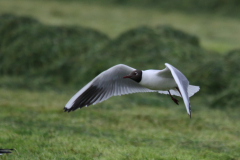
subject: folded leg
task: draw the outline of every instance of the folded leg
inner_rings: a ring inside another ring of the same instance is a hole
[[[173,101],[178,105],[180,105],[178,103],[179,101],[171,95],[170,91],[168,90],[170,96]]]

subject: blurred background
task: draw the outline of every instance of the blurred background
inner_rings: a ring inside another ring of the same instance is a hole
[[[14,148],[17,152],[2,158],[25,159],[29,157],[39,159],[57,159],[61,158],[80,159],[240,159],[240,139],[239,110],[240,52],[240,2],[236,0],[210,0],[206,1],[194,0],[172,0],[168,1],[160,0],[56,0],[49,1],[45,0],[2,0],[0,4],[0,94],[1,120],[0,129],[3,134],[0,138],[0,148]],[[191,98],[192,108],[192,119],[188,118],[183,102],[177,107],[168,96],[151,93],[114,97],[100,104],[70,113],[64,113],[62,109],[72,95],[98,74],[112,66],[121,63],[141,70],[150,69],[163,69],[166,62],[171,64],[183,72],[192,85],[200,86],[200,91]]]

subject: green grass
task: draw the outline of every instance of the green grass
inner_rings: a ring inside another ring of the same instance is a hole
[[[232,49],[239,48],[240,38],[237,33],[240,33],[240,21],[236,18],[224,17],[205,14],[186,14],[179,12],[172,12],[160,11],[156,9],[127,7],[122,6],[103,6],[80,3],[75,1],[69,2],[47,1],[34,1],[12,0],[0,1],[0,13],[14,13],[18,15],[27,15],[32,16],[47,24],[56,25],[79,25],[93,28],[99,30],[113,38],[117,36],[121,33],[129,29],[134,28],[140,25],[145,25],[154,26],[164,24],[170,25],[179,29],[200,37],[202,46],[208,49],[217,51],[223,53]]]
[[[69,113],[63,112],[63,107],[69,99],[77,90],[73,91],[66,89],[58,89],[58,91],[47,90],[43,91],[13,90],[0,88],[0,134],[0,148],[15,148],[12,154],[0,156],[0,159],[67,159],[71,160],[78,159],[98,159],[105,160],[120,159],[183,160],[197,160],[201,159],[212,160],[240,160],[240,108],[209,108],[211,98],[203,98],[204,94],[197,94],[191,99],[192,105],[192,119],[188,118],[182,99],[179,106],[175,105],[168,96],[151,93],[114,97],[102,103]],[[200,37],[201,45],[205,48],[223,53],[229,50],[239,47],[240,41],[239,35],[240,31],[240,23],[238,19],[203,14],[195,15],[184,14],[179,12],[165,12],[154,9],[141,9],[132,7],[104,6],[93,5],[75,2],[34,1],[6,0],[0,2],[0,13],[13,13],[17,15],[28,15],[38,19],[45,24],[56,25],[77,25],[94,28],[114,38],[129,29],[144,25],[155,26],[161,24],[167,24]],[[20,81],[16,77],[14,81]]]
[[[192,99],[192,119],[189,119],[182,101],[179,106],[174,104],[169,97],[152,93],[128,95],[130,96],[113,97],[102,103],[69,113],[62,112],[63,106],[74,93],[73,91],[45,91],[39,92],[19,90],[12,90],[0,89],[0,95],[1,99],[0,104],[1,111],[0,116],[1,121],[0,126],[0,130],[1,134],[0,139],[1,147],[8,148],[15,148],[12,154],[1,156],[2,159],[99,159],[174,159],[182,160],[193,159],[226,160],[233,159],[235,160],[240,159],[240,139],[239,108],[232,109],[230,108],[222,110],[216,109],[209,109],[198,99],[196,94]]]

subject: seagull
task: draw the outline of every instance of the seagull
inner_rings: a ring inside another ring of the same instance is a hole
[[[166,68],[162,70],[152,70],[154,69],[146,70],[137,70],[133,68],[123,64],[119,64],[112,67],[101,73],[92,80],[76,93],[68,102],[65,106],[64,109],[65,112],[69,112],[85,106],[94,105],[108,99],[113,96],[117,96],[134,93],[141,92],[157,92],[163,94],[169,94],[172,100],[178,105],[178,100],[171,95],[173,95],[182,97],[188,114],[191,119],[191,109],[189,97],[193,96],[197,92],[199,91],[200,87],[198,86],[189,85],[188,79],[177,69],[171,65],[167,63],[165,63]]]

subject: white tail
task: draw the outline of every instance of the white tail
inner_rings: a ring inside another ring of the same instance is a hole
[[[189,85],[188,88],[188,93],[189,97],[193,96],[194,94],[200,90],[200,87],[198,86]]]
[[[194,94],[200,90],[200,87],[198,86],[189,85],[188,88],[188,96],[190,97],[194,95]],[[170,91],[171,95],[175,95],[181,97],[181,96],[177,89],[171,89]],[[163,94],[169,94],[168,91],[158,91],[158,93]]]

